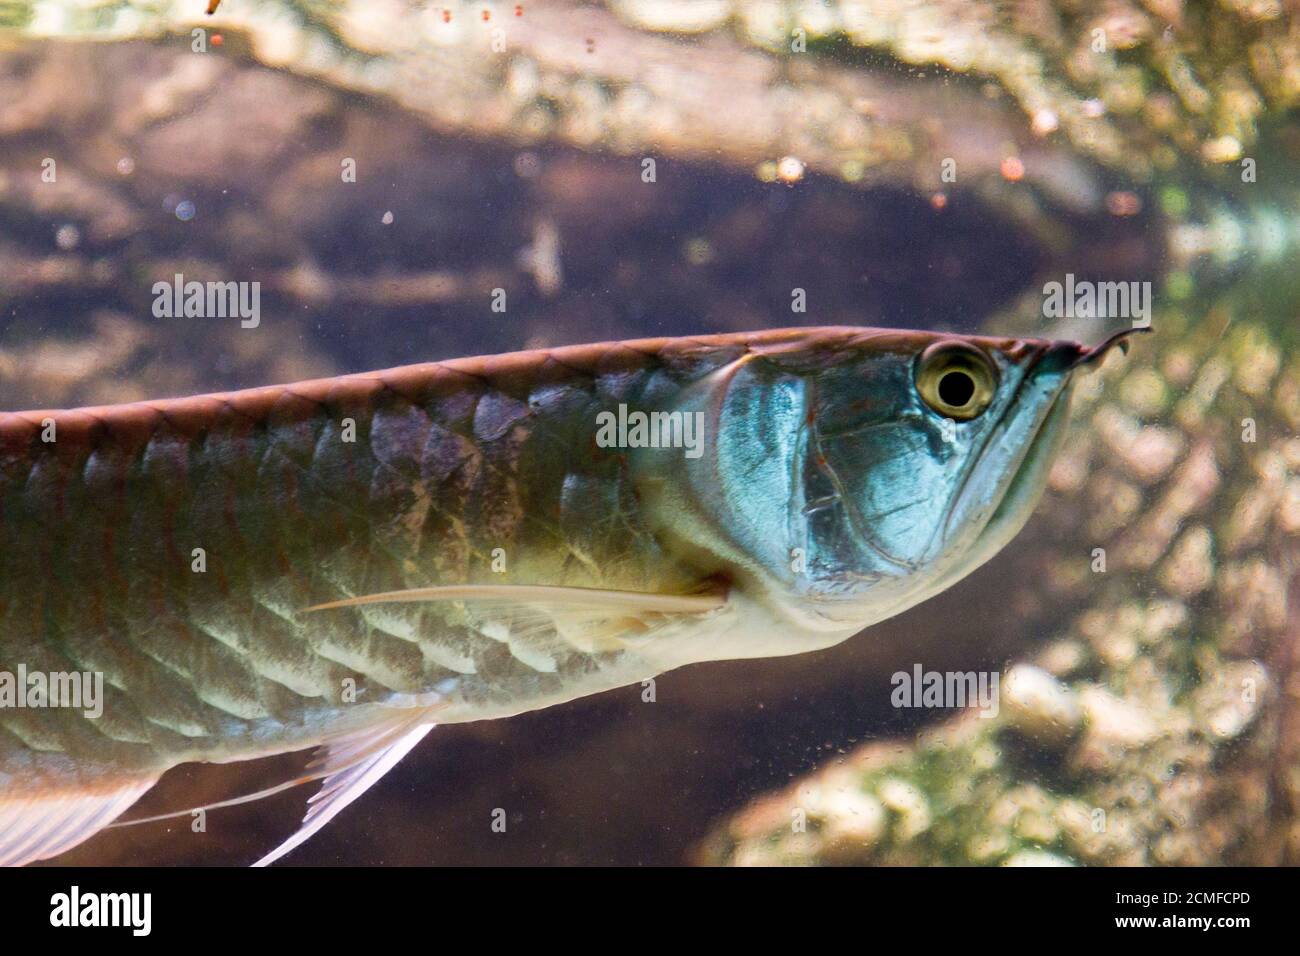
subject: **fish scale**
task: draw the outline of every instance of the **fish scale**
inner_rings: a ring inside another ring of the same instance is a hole
[[[337,699],[347,677],[358,681],[358,700],[376,702],[465,678],[467,700],[511,700],[530,686],[563,680],[538,674],[499,641],[448,620],[448,609],[425,608],[388,614],[406,628],[378,626],[379,615],[295,615],[312,602],[372,591],[495,578],[627,587],[694,586],[687,573],[671,581],[650,566],[664,559],[638,522],[614,455],[596,466],[571,443],[593,420],[600,395],[610,400],[636,392],[666,370],[656,352],[574,350],[525,363],[448,363],[287,387],[113,408],[0,415],[4,468],[0,488],[5,539],[30,543],[0,553],[4,630],[0,638],[0,668],[104,671],[108,685],[107,720],[90,721],[71,711],[0,710],[0,770],[35,739],[94,764],[142,766],[229,756],[273,727],[308,744],[343,706]],[[509,573],[491,574],[492,549],[504,549]],[[207,572],[191,571],[191,549],[206,550]],[[603,538],[590,530],[615,526],[631,533],[626,539]],[[45,418],[55,422],[55,442],[39,441]],[[342,441],[345,418],[355,420],[356,442]],[[565,660],[565,665],[591,668],[592,660]]]

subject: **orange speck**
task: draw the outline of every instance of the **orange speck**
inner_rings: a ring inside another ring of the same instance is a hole
[[[489,10],[484,10],[482,14],[482,18],[484,22],[489,21],[491,15]]]
[[[930,204],[934,210],[941,210],[946,207],[948,200],[945,192],[936,192],[930,196]]]
[[[1133,216],[1140,212],[1142,205],[1140,197],[1131,191],[1115,191],[1108,194],[1106,198],[1106,205],[1109,212],[1115,216]]]
[[[1001,174],[1005,180],[1016,182],[1023,178],[1025,171],[1023,162],[1017,157],[1010,156],[1003,159],[1000,168]]]
[[[444,23],[450,23],[452,18],[451,10],[443,9],[443,19]]]
[[[223,34],[214,34],[211,38],[211,42],[213,46],[221,46],[224,41]]]
[[[522,17],[523,13],[523,5],[516,5],[515,10],[515,17]]]

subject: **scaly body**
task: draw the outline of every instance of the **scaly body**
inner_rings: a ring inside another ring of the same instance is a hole
[[[442,718],[498,716],[582,693],[583,681],[611,669],[622,675],[621,653],[535,647],[485,636],[452,607],[373,607],[360,613],[301,615],[308,604],[359,594],[435,584],[523,582],[679,593],[700,587],[702,572],[666,554],[644,525],[624,452],[596,447],[592,422],[605,404],[677,391],[690,372],[656,355],[617,348],[533,363],[453,363],[177,402],[52,413],[25,413],[0,417],[2,517],[0,667],[103,672],[109,689],[103,717],[91,722],[72,710],[0,710],[0,771],[58,771],[68,758],[81,767],[144,767],[241,755],[270,741],[306,746],[347,709],[341,697],[355,680],[358,704],[384,704],[399,695],[441,693],[458,708]],[[54,422],[54,442],[40,440],[45,420]]]
[[[1016,475],[1047,460],[1026,462],[1045,421],[1060,418],[1070,367],[1092,354],[1072,345],[968,339],[958,343],[988,354],[1007,391],[996,428],[931,414],[912,392],[917,356],[943,336],[831,328],[607,344],[448,362],[221,395],[104,408],[0,414],[0,671],[102,672],[104,713],[94,720],[71,708],[0,708],[0,795],[20,822],[52,794],[77,798],[134,781],[137,791],[180,762],[238,760],[338,741],[398,712],[444,722],[503,716],[615,687],[691,661],[795,652],[836,642],[942,588],[990,555],[1024,520],[1037,488],[992,542],[986,531]],[[709,441],[694,461],[680,449],[603,447],[596,439],[598,415],[619,407],[700,414]],[[653,596],[726,595],[717,609],[679,615],[662,606],[590,610],[582,602],[517,600],[507,585]],[[484,589],[477,599],[373,603],[304,613],[310,605],[451,584]],[[1030,395],[1030,370],[1055,362],[1041,389]],[[996,467],[982,465],[999,441],[1009,448]],[[861,489],[856,471],[880,471]],[[969,500],[984,481],[986,502]]]

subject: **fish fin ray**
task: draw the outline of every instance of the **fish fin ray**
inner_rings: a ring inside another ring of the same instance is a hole
[[[271,797],[292,788],[339,774],[350,764],[362,760],[376,749],[383,749],[383,743],[373,740],[374,728],[369,726],[363,731],[350,733],[339,737],[318,749],[302,774],[265,788],[210,803],[149,816],[114,822],[108,826],[118,828],[159,822],[189,816],[197,812],[204,812],[247,804]],[[391,732],[390,724],[384,723],[383,728],[385,733]],[[364,753],[360,751],[367,743],[370,749]],[[307,802],[311,802],[321,797],[319,793]]]
[[[231,807],[261,800],[320,778],[320,774],[310,774],[297,777],[254,792],[233,797],[212,803],[145,817],[113,822],[109,824],[109,828],[118,828],[164,821],[192,815],[196,813]]]
[[[621,605],[578,602],[563,605],[488,600],[466,604],[469,619],[479,632],[506,645],[516,659],[538,671],[551,672],[570,652],[592,654],[647,646],[677,622],[708,611],[685,612],[644,609]]]
[[[256,868],[268,866],[302,844],[366,791],[403,758],[434,727],[429,710],[418,710],[414,716],[404,715],[396,721],[389,720],[337,738],[322,746],[309,766],[314,776],[323,777],[322,789],[308,800],[309,807],[298,830],[278,846],[253,864]]]
[[[525,604],[581,605],[647,613],[702,613],[716,609],[726,604],[727,594],[720,592],[682,595],[559,586],[507,585],[449,585],[384,592],[357,596],[310,606],[303,609],[304,613],[383,603],[454,601],[506,601]]]
[[[555,656],[575,648],[586,653],[648,645],[667,623],[687,617],[711,613],[727,606],[728,594],[724,589],[692,594],[662,594],[579,587],[521,585],[451,585],[362,595],[305,608],[305,613],[384,603],[462,601],[481,632],[508,645],[515,658],[538,671],[549,672],[556,668]]]
[[[19,866],[63,853],[90,838],[108,825],[154,785],[160,773],[127,778],[113,787],[94,791],[24,797],[0,795],[0,866]]]

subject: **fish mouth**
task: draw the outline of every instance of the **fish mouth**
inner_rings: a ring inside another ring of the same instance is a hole
[[[1027,520],[1032,510],[1022,507],[1037,496],[1046,482],[1046,472],[1064,435],[1063,421],[1067,418],[1074,375],[1081,373],[1085,374],[1099,367],[1112,349],[1119,348],[1122,354],[1128,354],[1131,335],[1153,331],[1148,327],[1138,326],[1119,330],[1091,348],[1074,343],[1066,343],[1048,348],[1034,365],[1061,358],[1065,376],[1050,404],[1044,413],[993,513],[976,540],[976,548],[987,547],[986,541],[1000,541],[995,550],[1013,538]],[[1008,530],[1008,526],[1018,520],[1018,524]]]
[[[1076,342],[1058,342],[1045,345],[1032,360],[1002,418],[993,429],[967,475],[945,523],[943,539],[949,539],[953,517],[969,514],[970,504],[964,500],[969,492],[977,495],[982,487],[981,472],[998,466],[991,453],[1011,427],[1011,421],[1027,390],[1032,388],[1046,376],[1057,375],[1061,377],[1049,404],[1040,412],[1031,437],[1025,445],[1000,494],[998,503],[976,539],[978,544],[1005,525],[1010,509],[1041,488],[1042,481],[1029,481],[1030,477],[1046,478],[1034,471],[1034,466],[1049,462],[1053,456],[1049,441],[1063,431],[1060,426],[1069,404],[1068,398],[1075,374],[1086,374],[1099,366],[1114,347],[1127,354],[1130,336],[1151,331],[1150,327],[1135,326],[1117,331],[1095,346],[1089,347]]]
[[[1150,329],[1137,326],[1117,332],[1092,348],[1075,342],[1041,343],[1023,359],[1028,363],[1012,397],[973,461],[931,547],[933,576],[917,590],[901,596],[884,611],[863,622],[856,597],[850,593],[817,596],[814,611],[830,624],[851,624],[858,629],[893,615],[941,593],[993,558],[1020,532],[1031,516],[1046,484],[1051,465],[1065,437],[1075,374],[1091,372],[1116,347],[1126,352],[1130,335]],[[1029,434],[1017,454],[1007,455],[1008,438],[1023,429]],[[1029,421],[1016,414],[1027,402],[1038,407]],[[973,516],[972,529],[952,535],[954,528]],[[848,518],[856,537],[864,537],[850,508]],[[927,561],[905,564],[913,572]],[[979,525],[978,512],[988,515]],[[863,583],[874,583],[874,578],[862,578]]]
[[[975,549],[983,550],[991,545],[995,552],[1012,539],[1028,519],[1033,509],[1025,506],[1036,498],[1046,483],[1047,472],[1065,432],[1064,425],[1070,403],[1071,381],[1067,379],[1057,393],[1027,446],[1023,457],[1007,485],[996,508],[976,540]]]
[[[926,589],[927,597],[943,591],[996,555],[1020,531],[1034,510],[1033,505],[1045,485],[1049,466],[1064,435],[1074,371],[1099,360],[1112,347],[1124,339],[1120,334],[1091,349],[1070,342],[1046,347],[1025,375],[1002,420],[998,422],[974,464],[945,523],[942,548],[955,550],[954,559]],[[1000,464],[995,455],[1000,440],[1012,429],[1014,410],[1023,397],[1023,389],[1032,388],[1037,374],[1062,375],[1051,396],[1032,426],[1032,434],[1008,471],[1010,477],[994,483]],[[996,501],[979,530],[963,546],[949,535],[953,522],[970,515],[971,509],[979,506],[973,501],[983,494]]]

